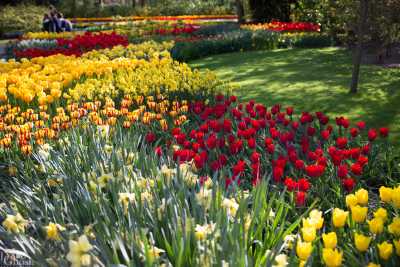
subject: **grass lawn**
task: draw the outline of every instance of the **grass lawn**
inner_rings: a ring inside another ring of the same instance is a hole
[[[354,120],[365,120],[370,127],[389,126],[392,132],[391,138],[395,143],[400,144],[399,138],[400,134],[400,69],[389,69],[371,65],[362,65],[360,78],[359,93],[354,96],[348,93],[351,76],[351,54],[346,50],[335,48],[327,48],[323,49],[290,49],[270,51],[260,51],[226,54],[214,56],[191,62],[191,67],[208,68],[216,72],[219,78],[230,81],[237,87],[234,92],[242,101],[252,99],[270,106],[279,103],[285,106],[291,105],[298,111],[323,111],[332,116],[342,115]]]

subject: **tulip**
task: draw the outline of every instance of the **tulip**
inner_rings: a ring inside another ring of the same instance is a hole
[[[339,228],[344,226],[348,215],[348,211],[345,211],[338,208],[335,208],[333,211],[332,220],[335,227]]]
[[[357,199],[358,204],[364,205],[368,204],[368,191],[364,189],[359,189],[359,190],[355,192],[355,195]]]
[[[337,243],[337,236],[335,232],[331,232],[327,234],[323,234],[322,237],[325,249],[326,248],[332,248],[332,249],[336,247]]]
[[[367,215],[368,209],[367,207],[362,207],[358,205],[351,207],[351,213],[353,221],[360,223],[365,221]]]
[[[377,208],[379,209],[375,212],[374,213],[374,217],[377,218],[381,218],[383,221],[384,223],[387,219],[387,210],[383,208]]]
[[[353,194],[348,194],[345,199],[346,201],[346,206],[350,208],[351,207],[357,205],[358,203],[357,197]]]
[[[343,253],[338,251],[337,249],[327,248],[323,248],[323,259],[327,267],[336,267],[341,266],[342,263]]]
[[[400,255],[400,240],[393,240],[394,245],[396,250],[396,253],[399,257]]]
[[[398,217],[394,217],[391,224],[389,226],[388,224],[388,229],[389,233],[393,234],[397,236],[400,236],[400,218]]]
[[[392,199],[393,190],[390,188],[383,186],[382,185],[379,189],[380,198],[382,202],[386,202],[387,203],[391,201]]]
[[[307,242],[312,242],[316,237],[316,229],[313,227],[303,227],[301,230],[303,239]]]
[[[383,232],[384,224],[383,220],[380,218],[374,218],[374,219],[367,221],[369,225],[369,229],[371,233],[376,234],[382,233]]]
[[[377,245],[378,246],[379,254],[380,258],[384,260],[388,260],[391,256],[393,251],[393,245],[390,243],[386,241]]]
[[[298,240],[296,247],[296,253],[298,257],[302,260],[306,261],[310,255],[312,251],[312,244],[309,242],[304,242],[300,240]]]
[[[368,237],[361,234],[355,233],[354,240],[355,245],[358,251],[363,252],[364,252],[368,249],[371,239],[371,237]]]

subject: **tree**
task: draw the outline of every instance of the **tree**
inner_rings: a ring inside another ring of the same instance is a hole
[[[253,20],[261,22],[270,21],[274,19],[284,21],[290,21],[290,4],[296,1],[292,0],[249,0],[249,5],[252,17]]]
[[[359,16],[358,20],[359,20],[358,24],[357,37],[357,42],[354,54],[353,55],[353,67],[351,83],[350,88],[350,93],[357,93],[358,89],[358,86],[360,67],[362,57],[363,49],[364,33],[367,20],[368,12],[368,0],[360,0]]]
[[[237,14],[238,18],[238,21],[241,25],[244,21],[244,8],[242,0],[235,0]]]

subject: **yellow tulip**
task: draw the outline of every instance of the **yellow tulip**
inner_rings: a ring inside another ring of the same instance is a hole
[[[383,221],[384,223],[387,219],[387,210],[383,208],[378,208],[374,213],[374,217],[377,218],[381,218]]]
[[[316,237],[316,229],[313,227],[303,227],[301,230],[303,239],[307,242],[312,242]]]
[[[368,204],[368,191],[364,189],[359,189],[359,190],[355,192],[355,195],[357,199],[358,204],[364,205]]]
[[[309,220],[316,229],[321,229],[323,225],[324,220],[322,216],[322,212],[316,209],[314,209],[310,212],[309,216]]]
[[[345,211],[338,208],[335,208],[333,211],[332,219],[333,223],[334,226],[338,228],[344,226],[348,215],[348,211]]]
[[[379,188],[380,198],[382,202],[384,202],[388,203],[389,202],[392,200],[392,196],[393,192],[392,188],[384,187],[386,186],[382,186]]]
[[[393,234],[397,236],[400,236],[400,218],[398,217],[394,217],[391,224],[389,226],[388,224],[388,229],[389,233]]]
[[[369,225],[369,229],[371,233],[376,234],[382,233],[383,232],[384,224],[383,220],[380,218],[374,218],[374,219],[367,221]]]
[[[351,213],[353,221],[360,223],[365,221],[367,215],[368,209],[367,207],[362,207],[358,205],[351,207]]]
[[[325,249],[326,248],[332,248],[332,249],[336,247],[337,243],[337,236],[335,232],[329,232],[331,233],[323,234],[322,233],[322,237]]]
[[[366,266],[369,267],[381,267],[381,265],[380,264],[370,263]]]
[[[346,201],[346,205],[347,207],[351,207],[357,205],[358,203],[357,197],[353,194],[348,194],[345,199]]]
[[[396,253],[399,257],[400,255],[400,240],[393,240],[394,245],[396,250]]]
[[[400,208],[400,187],[396,187],[398,188],[393,189],[392,200],[393,205],[398,209]]]
[[[381,259],[387,260],[391,257],[393,250],[393,245],[390,243],[386,241],[385,242],[378,244],[379,255]]]
[[[336,267],[341,266],[342,263],[343,253],[338,251],[337,249],[327,248],[323,248],[323,259],[327,267]]]
[[[296,247],[296,253],[298,257],[302,260],[306,261],[310,255],[312,251],[312,244],[309,242],[304,242],[300,240],[298,240]]]
[[[371,239],[371,237],[365,236],[361,234],[355,233],[354,242],[356,247],[358,251],[363,252],[364,252],[368,249]]]

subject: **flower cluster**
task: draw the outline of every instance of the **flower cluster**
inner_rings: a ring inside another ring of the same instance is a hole
[[[95,49],[100,49],[111,48],[117,45],[122,45],[127,46],[128,42],[127,37],[114,33],[102,33],[102,32],[94,34],[87,31],[84,35],[77,35],[70,39],[61,38],[57,39],[57,47],[37,48],[30,48],[21,50],[15,49],[14,52],[15,56],[19,58],[26,58],[45,57],[56,54],[71,55],[79,56],[88,51]]]
[[[62,38],[67,39],[71,39],[75,37],[76,35],[80,35],[84,33],[83,32],[79,32],[73,31],[75,32],[59,32],[61,33],[53,32],[32,32],[24,33],[22,37],[22,39],[58,39]]]
[[[188,105],[187,101],[169,101],[164,95],[159,95],[155,97],[151,96],[138,96],[134,98],[127,96],[118,103],[119,109],[115,108],[115,102],[107,98],[103,106],[100,101],[80,103],[72,103],[66,106],[66,108],[60,107],[56,109],[56,114],[51,114],[45,105],[39,107],[38,112],[31,109],[23,111],[18,107],[7,105],[0,106],[0,149],[6,149],[16,147],[29,156],[33,151],[36,144],[42,146],[47,142],[60,136],[61,132],[85,124],[92,124],[107,127],[116,125],[118,123],[122,128],[127,129],[131,128],[134,124],[140,124],[143,129],[151,125],[153,130],[166,131],[171,127],[178,127],[184,123],[187,119]],[[150,142],[155,139],[155,136],[148,135],[146,140]],[[43,153],[47,153],[47,149],[42,148]]]
[[[136,21],[140,20],[153,21],[169,21],[192,20],[236,20],[238,16],[234,15],[183,15],[181,16],[141,16],[119,17],[113,17],[91,18],[74,18],[70,20],[74,23],[79,22],[109,22],[130,21]]]
[[[336,267],[342,265],[345,260],[346,265],[380,266],[373,262],[388,263],[395,255],[400,256],[400,219],[397,214],[392,212],[400,207],[400,187],[389,188],[383,186],[379,189],[381,206],[377,208],[371,214],[371,218],[368,220],[368,207],[369,195],[368,191],[364,189],[360,189],[353,194],[346,195],[346,205],[350,211],[345,211],[338,208],[333,208],[331,226],[327,222],[324,229],[330,229],[331,232],[322,233],[322,239],[318,238],[324,222],[322,212],[315,210],[311,211],[310,215],[307,219],[303,219],[303,225],[300,231],[301,235],[296,246],[296,251],[301,266],[321,252],[312,253],[313,250],[317,250],[318,243],[322,243],[323,248],[321,257],[326,266]],[[347,249],[346,242],[354,249],[354,253],[360,255],[356,258],[346,258],[343,254],[343,250]],[[338,248],[341,243],[342,249]],[[355,262],[361,259],[361,262]]]
[[[321,112],[314,113],[302,112],[299,117],[294,115],[294,109],[290,107],[284,109],[279,105],[274,105],[269,109],[264,105],[251,101],[245,104],[238,104],[235,96],[227,97],[218,94],[215,104],[207,105],[202,102],[196,102],[191,105],[191,112],[200,120],[187,132],[180,129],[172,129],[175,144],[181,148],[175,151],[174,158],[180,162],[193,162],[200,174],[212,174],[220,171],[226,174],[225,182],[227,187],[232,184],[255,185],[262,179],[269,176],[277,183],[282,183],[288,191],[296,193],[296,201],[298,205],[304,205],[306,200],[306,194],[311,188],[312,183],[317,187],[313,191],[317,194],[325,193],[317,188],[326,188],[326,183],[340,184],[347,192],[352,191],[368,166],[371,150],[375,147],[374,142],[379,135],[383,138],[388,137],[388,128],[382,128],[378,131],[374,129],[367,130],[364,122],[360,122],[351,127],[349,120],[343,117],[337,117],[332,126],[328,116]]]
[[[75,101],[88,100],[101,100],[107,96],[114,97],[128,95],[134,96],[139,95],[148,95],[152,93],[174,92],[179,91],[204,92],[214,89],[219,83],[214,75],[210,71],[203,74],[191,69],[187,64],[175,62],[167,52],[160,52],[159,50],[170,45],[158,45],[154,43],[140,44],[139,48],[147,47],[145,51],[138,51],[133,44],[125,51],[119,47],[114,50],[103,50],[106,56],[102,57],[100,53],[91,53],[81,58],[76,58],[72,56],[57,55],[43,58],[42,57],[18,62],[11,60],[5,63],[0,63],[0,101],[5,102],[16,99],[19,103],[29,104],[31,108],[37,105],[51,104],[59,100],[67,100],[71,99]],[[112,60],[104,60],[104,57],[116,57],[122,53],[133,58],[116,58]]]
[[[281,32],[319,32],[320,30],[320,25],[312,23],[304,22],[289,22],[271,21],[273,22],[262,24],[248,24],[240,26],[244,29],[255,30],[267,30]]]

